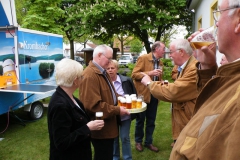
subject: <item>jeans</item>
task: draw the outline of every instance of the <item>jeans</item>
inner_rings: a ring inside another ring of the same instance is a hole
[[[152,144],[153,140],[152,136],[155,128],[155,122],[157,110],[158,104],[158,99],[154,98],[151,94],[151,98],[150,103],[147,103],[147,107],[146,111],[140,113],[138,118],[136,119],[135,134],[135,142],[138,143],[142,143],[144,135],[144,124],[146,118],[145,138],[145,140],[144,145],[148,145]]]
[[[132,160],[131,146],[130,141],[130,135],[129,137],[130,132],[131,118],[126,120],[125,120],[121,122],[121,126],[119,126],[119,134],[122,144],[122,154],[123,160]],[[113,160],[120,160],[120,150],[119,141],[119,137],[118,137],[114,139],[114,143],[113,156]]]

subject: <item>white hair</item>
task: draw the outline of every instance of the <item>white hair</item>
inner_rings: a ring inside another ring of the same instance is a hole
[[[183,39],[177,39],[173,41],[172,41],[170,45],[174,45],[176,50],[181,49],[185,50],[186,53],[191,56],[193,52],[192,47],[191,47],[189,42],[187,41],[189,40]]]
[[[93,52],[93,57],[97,56],[98,53],[101,53],[105,55],[105,54],[108,50],[112,51],[110,52],[113,53],[113,49],[110,47],[104,44],[102,45],[100,45],[95,48]]]
[[[238,7],[236,6],[240,7],[240,0],[228,0],[228,7]],[[229,14],[228,12],[229,15],[233,15],[234,11],[238,8],[229,10]]]
[[[57,64],[56,69],[56,82],[58,86],[70,87],[72,86],[74,81],[76,78],[80,78],[83,70],[83,66],[78,62],[74,60],[66,58],[64,58]]]

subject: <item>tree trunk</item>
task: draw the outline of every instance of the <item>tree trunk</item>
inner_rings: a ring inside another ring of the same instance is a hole
[[[70,40],[70,58],[74,60],[74,40]]]

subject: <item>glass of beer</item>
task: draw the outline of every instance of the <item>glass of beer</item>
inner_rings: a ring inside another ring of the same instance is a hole
[[[136,109],[137,97],[132,97],[132,109]]]
[[[168,80],[164,80],[164,84],[168,84],[169,83]]]
[[[124,97],[120,96],[118,98],[118,107],[122,106],[121,101],[121,99]]]
[[[138,98],[136,103],[136,107],[137,109],[142,108],[142,99]]]
[[[120,102],[122,107],[126,108],[126,99],[125,98],[121,98]]]
[[[201,47],[210,45],[211,44],[216,42],[216,35],[214,26],[211,27],[203,31],[196,36],[191,40],[190,45],[191,45],[193,49],[201,49]]]
[[[130,97],[136,97],[136,94],[131,94]]]
[[[126,109],[131,109],[132,107],[132,101],[130,97],[128,98],[126,98]]]
[[[96,119],[97,120],[102,120],[103,114],[103,112],[97,112],[95,113]]]
[[[142,99],[143,102],[144,100],[144,96],[142,95],[138,95],[138,99]]]

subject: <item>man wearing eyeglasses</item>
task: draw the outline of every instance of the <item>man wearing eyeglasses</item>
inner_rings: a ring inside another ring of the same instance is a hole
[[[193,117],[187,125],[182,131],[171,153],[170,160],[188,159],[211,160],[235,160],[240,159],[239,145],[240,141],[239,134],[240,136],[240,87],[240,44],[240,0],[222,0],[217,11],[212,12],[215,14],[214,18],[218,29],[217,34],[219,52],[223,53],[226,57],[229,63],[218,68],[216,62],[216,48],[215,44],[201,48],[202,54],[198,56],[199,64],[197,64],[198,72],[198,88],[202,90],[199,96],[198,96]],[[189,39],[190,40],[200,32],[200,30],[192,35]],[[215,15],[218,12],[218,16]]]
[[[173,61],[176,66],[178,66],[178,74],[175,82],[166,84],[162,82],[156,82],[152,81],[150,77],[145,74],[141,81],[144,85],[148,86],[148,88],[153,96],[158,99],[168,102],[172,102],[172,130],[173,142],[171,146],[176,142],[180,133],[192,117],[196,100],[198,93],[196,83],[196,77],[197,73],[196,64],[198,62],[193,55],[193,51],[188,40],[184,39],[178,39],[171,42],[170,47],[170,57]]]
[[[93,56],[93,60],[89,64],[87,68],[83,72],[83,78],[80,84],[79,93],[79,97],[84,105],[85,109],[89,114],[91,119],[94,120],[96,112],[103,112],[104,127],[100,130],[91,132],[92,142],[94,149],[94,160],[113,160],[113,145],[114,140],[118,135],[118,125],[117,120],[121,121],[119,115],[129,115],[128,111],[122,107],[117,107],[117,94],[109,76],[106,71],[110,61],[112,60],[113,52],[112,48],[106,45],[99,45],[94,49]],[[79,117],[79,121],[81,121],[81,117]]]

